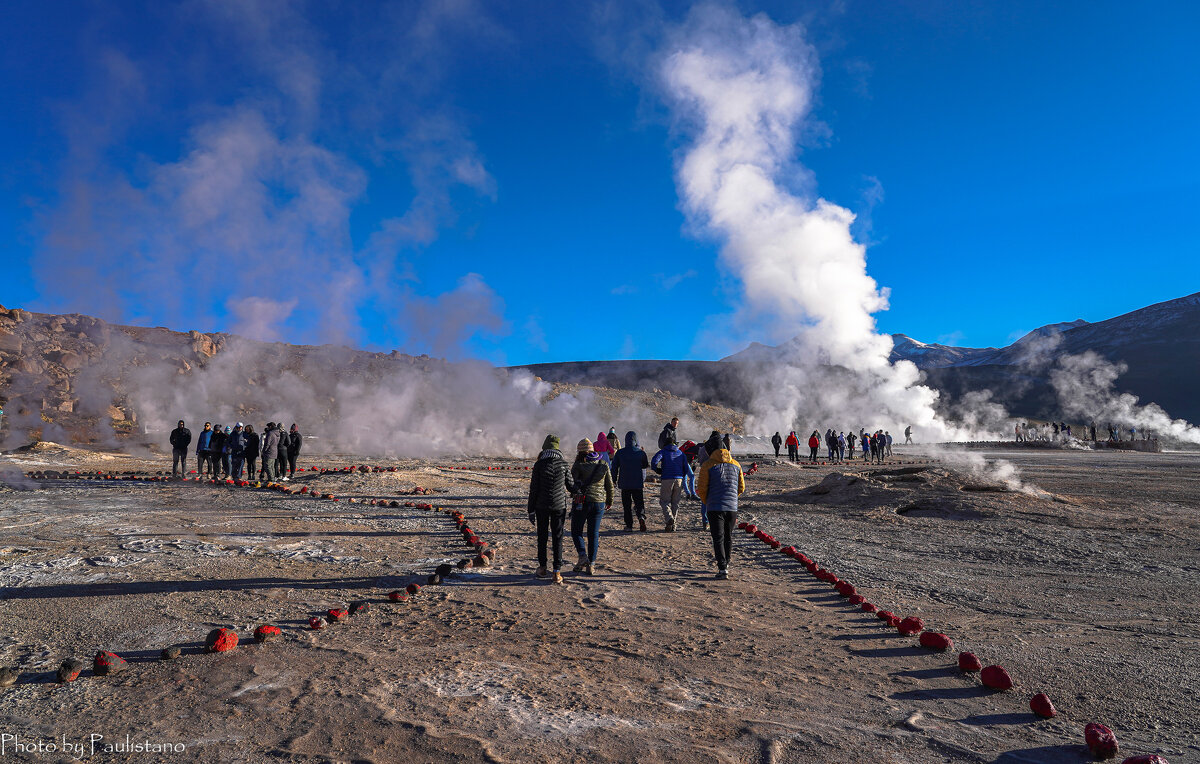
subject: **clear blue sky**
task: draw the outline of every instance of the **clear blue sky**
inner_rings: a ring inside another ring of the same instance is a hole
[[[109,319],[181,329],[239,330],[296,341],[343,340],[361,347],[480,357],[499,363],[615,358],[716,358],[728,350],[696,343],[701,320],[733,309],[737,286],[718,264],[718,242],[696,236],[680,211],[672,165],[680,143],[643,69],[645,49],[686,12],[686,5],[476,3],[9,3],[0,39],[0,303],[37,310],[95,312]],[[1200,6],[1190,3],[847,1],[740,3],[742,13],[766,12],[777,24],[804,23],[821,62],[815,129],[799,149],[823,197],[858,212],[871,275],[891,292],[891,309],[876,316],[881,330],[971,346],[1002,345],[1038,325],[1078,318],[1098,320],[1200,290],[1196,209],[1200,207],[1200,90],[1195,83]]]

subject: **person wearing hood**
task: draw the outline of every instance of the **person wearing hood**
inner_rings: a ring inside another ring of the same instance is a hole
[[[660,505],[664,518],[666,532],[674,532],[683,483],[692,473],[686,457],[676,444],[673,432],[669,436],[665,447],[656,453],[650,463],[651,468],[660,475]]]
[[[222,471],[224,447],[226,438],[225,427],[218,422],[214,427],[209,447],[211,470],[211,476],[213,480],[221,479]]]
[[[774,449],[775,458],[779,458],[780,454],[780,449],[783,444],[783,439],[781,436],[780,432],[777,431],[771,439],[771,443]]]
[[[644,488],[645,478],[644,470],[649,467],[648,457],[639,444],[636,432],[630,431],[625,434],[625,446],[616,452],[612,460],[612,470],[617,489],[620,490],[624,512],[625,530],[632,531],[635,512],[638,520],[640,531],[646,532]]]
[[[228,478],[232,476],[232,461],[233,437],[232,439],[233,428],[227,425],[224,430],[224,438],[222,442],[221,453],[220,457],[223,477]]]
[[[185,420],[179,420],[177,428],[170,433],[169,440],[172,447],[173,456],[172,463],[172,477],[176,477],[176,470],[179,469],[179,477],[185,477],[187,473],[186,466],[188,451],[192,438],[191,432],[185,425]]]
[[[212,436],[212,426],[210,422],[205,422],[203,429],[197,438],[196,462],[197,466],[197,473],[201,478],[205,474],[210,462],[209,449]]]
[[[614,456],[620,448],[620,442],[614,428],[610,427],[606,437],[610,447],[610,453]]]
[[[810,461],[814,463],[817,461],[818,451],[821,441],[816,430],[813,432],[809,439],[808,443],[810,450]]]
[[[241,481],[245,456],[245,435],[242,422],[238,422],[233,429],[230,435],[227,443],[229,448],[232,468],[231,473],[232,478],[236,481]]]
[[[800,459],[798,454],[799,442],[798,437],[794,431],[790,431],[790,433],[786,440],[789,458],[790,462],[799,462]]]
[[[838,450],[837,452],[839,461],[845,461],[845,453],[847,444],[844,432],[839,432],[837,439],[837,444]]]
[[[600,459],[591,442],[585,438],[578,443],[576,460],[572,467],[571,474],[575,484],[576,501],[573,506],[571,521],[572,539],[580,558],[574,570],[593,576],[598,550],[600,525],[605,511],[611,508],[614,496],[614,486],[609,465]],[[585,550],[585,525],[587,546]]]
[[[719,449],[701,466],[697,482],[697,490],[706,508],[713,542],[714,554],[718,568],[717,579],[727,579],[732,549],[732,529],[736,522],[736,514],[738,510],[738,498],[745,490],[744,476],[740,464],[733,459],[728,450]]]
[[[260,453],[261,443],[260,437],[254,430],[253,425],[246,425],[243,431],[245,443],[244,449],[247,479],[253,480],[256,475],[256,470],[257,460]]]
[[[288,436],[288,442],[286,450],[288,467],[288,477],[289,481],[294,476],[297,460],[301,450],[303,437],[298,429],[297,424],[293,423],[290,428]]]
[[[606,434],[601,431],[593,445],[594,450],[598,455],[600,460],[611,468],[611,456],[615,453],[616,449],[611,446]]]
[[[288,460],[288,449],[290,442],[290,436],[284,429],[281,421],[276,423],[276,427],[279,439],[275,454],[277,479],[282,482],[290,479],[286,476]]]
[[[273,482],[275,478],[274,472],[280,439],[280,433],[275,423],[268,422],[262,438],[262,454],[261,458],[262,464],[261,468],[263,478],[268,482]]]
[[[544,578],[551,574],[548,569],[547,543],[551,542],[553,557],[553,581],[560,584],[564,581],[561,574],[562,558],[562,540],[566,516],[576,489],[571,473],[571,469],[560,450],[560,440],[555,434],[548,434],[542,445],[542,450],[531,471],[528,505],[529,521],[536,527],[539,565],[536,573],[537,577]]]

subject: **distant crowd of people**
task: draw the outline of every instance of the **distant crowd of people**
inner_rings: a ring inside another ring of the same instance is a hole
[[[1071,425],[1060,421],[1039,425],[1023,422],[1015,425],[1015,442],[1057,442],[1070,440],[1075,437]],[[1125,428],[1109,423],[1107,427],[1107,442],[1124,442],[1124,435],[1127,430],[1129,441],[1137,440],[1139,431],[1135,425]],[[1097,443],[1097,426],[1094,421],[1084,428],[1083,437]],[[1144,427],[1140,432],[1142,440],[1154,440],[1154,435]]]
[[[821,436],[818,431],[813,431],[807,442],[809,450],[808,461],[816,463],[823,445],[826,451],[825,460],[833,462],[842,462],[855,459],[856,446],[861,454],[861,458],[869,463],[882,463],[893,454],[893,439],[888,431],[880,430],[870,433],[861,428],[857,436],[853,431],[848,434],[829,429]],[[780,456],[780,447],[786,444],[789,460],[793,462],[801,462],[800,448],[801,443],[795,431],[791,431],[785,440],[778,431],[771,439],[776,458]],[[909,425],[905,430],[906,443],[912,444],[912,429]]]
[[[219,479],[243,480],[243,474],[254,480],[257,466],[259,479],[269,481],[288,481],[294,475],[303,440],[303,436],[294,422],[287,431],[281,423],[268,422],[260,435],[252,426],[239,422],[231,426],[206,422],[196,439],[195,457],[197,475]],[[185,476],[192,434],[181,419],[169,438],[172,449],[172,476]]]
[[[746,489],[742,467],[731,455],[731,436],[714,430],[700,445],[690,439],[681,445],[677,434],[678,418],[674,418],[660,431],[657,452],[650,458],[639,443],[636,431],[628,431],[621,445],[614,428],[599,434],[595,441],[584,438],[577,443],[575,457],[569,464],[562,452],[560,437],[548,434],[532,470],[528,498],[528,515],[537,532],[539,566],[535,575],[562,583],[562,536],[569,515],[572,540],[579,558],[573,570],[592,576],[599,552],[599,531],[605,512],[612,508],[616,494],[620,490],[626,532],[633,531],[635,518],[641,532],[647,531],[645,504],[646,470],[658,475],[659,501],[665,532],[675,532],[679,519],[679,507],[684,496],[700,501],[700,527],[711,531],[718,578],[727,578],[739,495]]]

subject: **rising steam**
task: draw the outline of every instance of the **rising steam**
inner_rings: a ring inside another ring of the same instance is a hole
[[[809,118],[819,72],[815,53],[799,24],[780,26],[761,14],[748,19],[724,6],[706,5],[695,8],[671,38],[660,60],[661,79],[678,125],[689,140],[677,163],[678,185],[685,211],[693,221],[722,240],[721,260],[741,282],[743,305],[731,319],[735,327],[768,327],[793,339],[781,348],[785,355],[763,370],[764,383],[753,401],[750,429],[773,430],[785,423],[836,423],[844,429],[915,426],[926,438],[955,436],[961,431],[938,418],[933,407],[938,393],[919,384],[919,370],[910,362],[889,363],[892,339],[877,331],[873,313],[887,308],[887,295],[866,272],[865,247],[852,236],[853,213],[816,195],[812,175],[796,161],[796,146]]]

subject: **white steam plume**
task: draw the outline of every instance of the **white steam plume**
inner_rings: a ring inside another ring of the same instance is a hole
[[[1135,427],[1140,431],[1184,443],[1200,444],[1200,429],[1182,419],[1172,419],[1163,408],[1153,403],[1141,405],[1138,397],[1129,393],[1116,393],[1114,383],[1128,368],[1124,363],[1114,364],[1091,350],[1081,354],[1062,356],[1050,373],[1050,379],[1065,415],[1086,422],[1095,422],[1100,436],[1109,424],[1124,428]]]
[[[754,403],[750,429],[776,430],[783,423],[837,424],[841,430],[915,427],[925,439],[968,436],[974,432],[946,424],[933,410],[938,393],[919,384],[920,372],[910,362],[889,363],[892,339],[877,332],[873,313],[887,308],[887,295],[866,272],[865,247],[852,238],[853,213],[816,195],[811,174],[796,161],[796,146],[810,114],[819,73],[816,55],[799,24],[780,26],[762,14],[747,19],[726,6],[709,4],[694,8],[664,49],[659,72],[677,122],[691,139],[678,164],[678,184],[684,208],[690,218],[723,240],[722,260],[742,282],[744,305],[733,318],[736,324],[770,328],[794,339],[784,347],[786,367],[763,369],[764,383]]]

